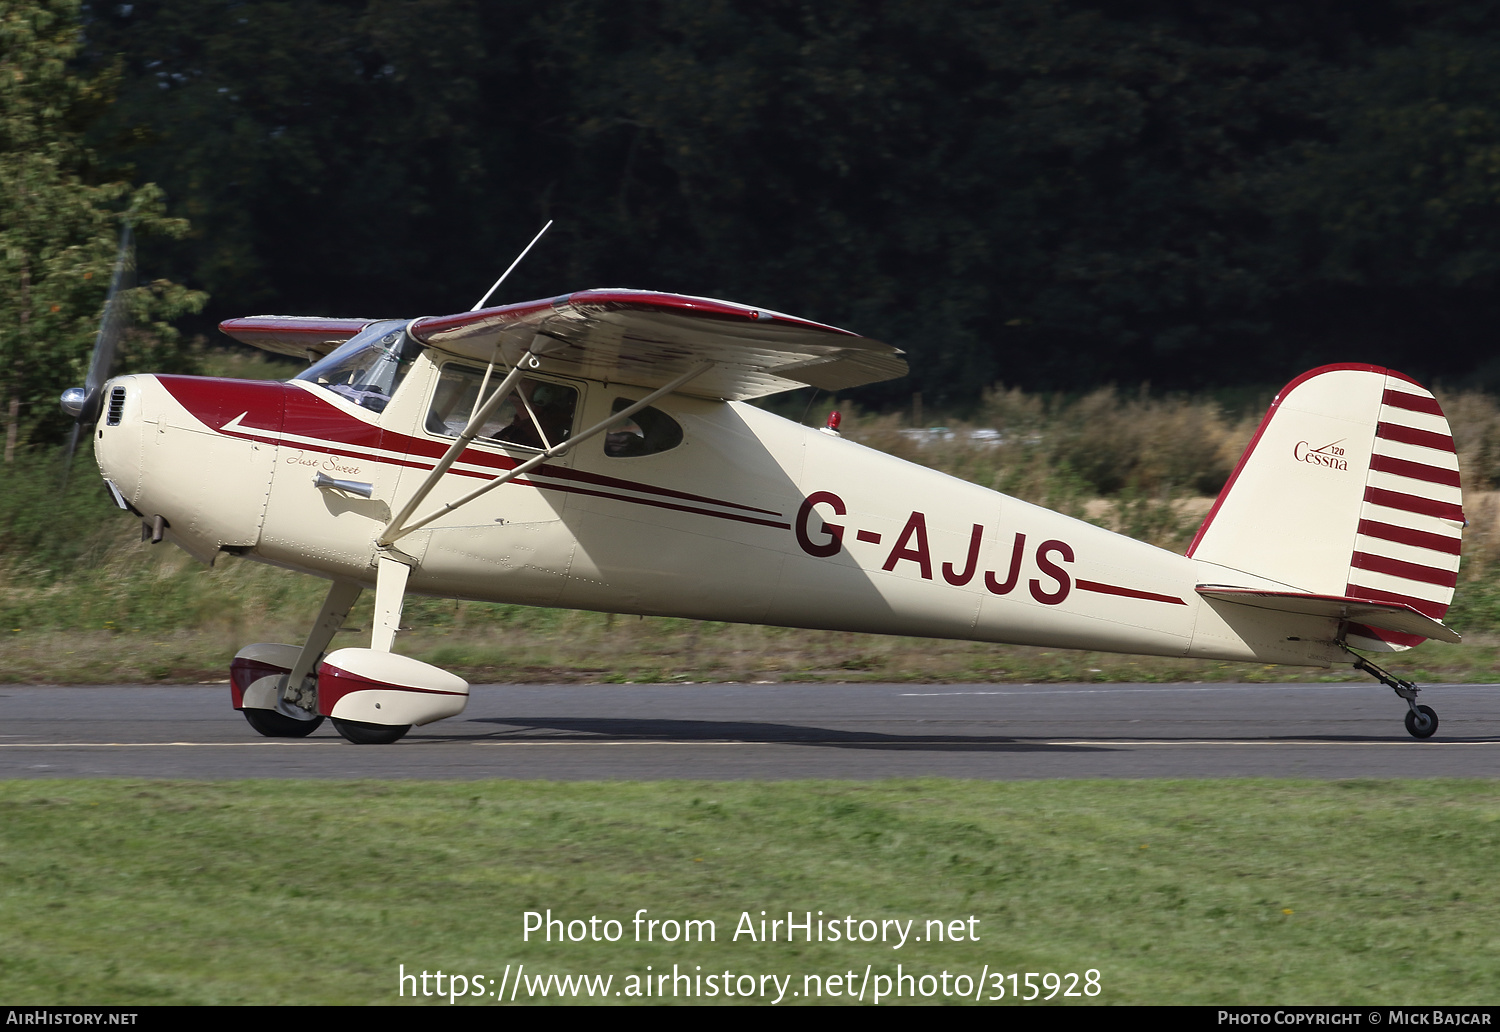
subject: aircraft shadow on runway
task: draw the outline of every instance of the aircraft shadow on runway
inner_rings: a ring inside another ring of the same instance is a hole
[[[528,717],[476,718],[468,723],[498,725],[507,729],[481,735],[447,737],[486,740],[569,741],[582,743],[651,741],[669,743],[718,742],[933,751],[1037,751],[1060,752],[1096,751],[1110,747],[1074,746],[1013,737],[957,734],[907,735],[766,722],[619,718]]]
[[[1425,744],[1400,735],[1198,735],[1052,735],[1031,737],[963,734],[924,734],[910,735],[768,722],[665,719],[519,716],[471,719],[466,723],[496,725],[496,731],[481,734],[433,736],[432,741],[540,741],[589,743],[662,742],[666,743],[725,742],[872,749],[971,752],[1098,752],[1127,748],[1134,742],[1159,742],[1177,737],[1206,746],[1251,740],[1268,744],[1326,743],[1387,745],[1393,742],[1409,742],[1415,747]],[[1446,741],[1497,742],[1493,736],[1461,740],[1445,735]],[[1071,740],[1065,744],[1053,740],[1061,736]],[[1099,737],[1097,744],[1086,740]]]

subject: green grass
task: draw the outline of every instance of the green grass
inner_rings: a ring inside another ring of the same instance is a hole
[[[474,682],[719,681],[984,682],[998,683],[1365,680],[1351,670],[1147,657],[889,636],[724,624],[409,597],[396,650],[450,670]],[[200,682],[226,679],[229,661],[240,646],[257,641],[301,642],[316,614],[328,582],[227,556],[207,570],[173,547],[140,545],[128,524],[63,579],[0,567],[0,683]],[[1499,634],[1483,630],[1458,647],[1429,642],[1394,659],[1401,672],[1426,682],[1489,682],[1495,680]],[[1463,631],[1500,625],[1500,596],[1478,581],[1462,587],[1451,622]],[[374,593],[366,592],[335,643],[366,644]]]
[[[926,780],[877,783],[378,783],[34,781],[0,783],[0,997],[12,1004],[397,1003],[397,967],[499,978],[509,963],[539,974],[637,975],[679,967],[782,976],[856,971],[924,973],[1101,972],[1100,1003],[1283,1004],[1493,1004],[1500,981],[1500,898],[1492,865],[1500,840],[1500,784],[1463,781],[965,782]],[[742,912],[883,920],[977,919],[978,942],[831,943],[733,941]],[[619,919],[626,935],[619,943],[522,941],[523,913],[550,910],[561,919]],[[630,918],[643,907],[650,917],[716,921],[714,943],[632,942]]]

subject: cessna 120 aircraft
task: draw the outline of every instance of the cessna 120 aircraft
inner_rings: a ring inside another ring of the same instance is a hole
[[[406,591],[507,603],[1120,652],[1324,666],[1353,661],[1406,699],[1408,732],[1425,739],[1439,723],[1411,685],[1348,650],[1399,651],[1423,639],[1460,640],[1440,621],[1453,595],[1464,521],[1453,437],[1433,395],[1400,373],[1368,365],[1330,365],[1299,376],[1280,393],[1185,555],[1171,553],[843,440],[834,426],[811,430],[744,402],[808,385],[833,393],[906,373],[901,351],[841,329],[720,300],[611,288],[442,316],[389,320],[255,316],[221,324],[233,339],[312,362],[288,383],[137,374],[104,381],[100,360],[66,406],[92,429],[97,463],[115,503],[139,517],[152,541],[169,540],[208,564],[225,552],[329,579],[328,595],[304,644],[248,644],[231,662],[233,704],[262,736],[301,737],[329,718],[350,742],[381,744],[465,709],[469,687],[460,677],[392,651]],[[373,587],[376,611],[369,647],[328,648],[358,595]]]

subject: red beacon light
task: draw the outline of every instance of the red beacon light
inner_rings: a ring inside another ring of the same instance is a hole
[[[821,428],[822,432],[835,436],[840,436],[839,429],[841,422],[841,413],[835,410],[829,414],[825,427]]]

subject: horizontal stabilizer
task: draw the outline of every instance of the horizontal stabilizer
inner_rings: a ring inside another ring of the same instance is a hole
[[[1379,602],[1343,596],[1271,591],[1240,587],[1205,584],[1197,586],[1196,591],[1200,596],[1276,611],[1322,617],[1330,617],[1396,632],[1416,635],[1450,643],[1460,643],[1461,637],[1452,629],[1404,604]]]

